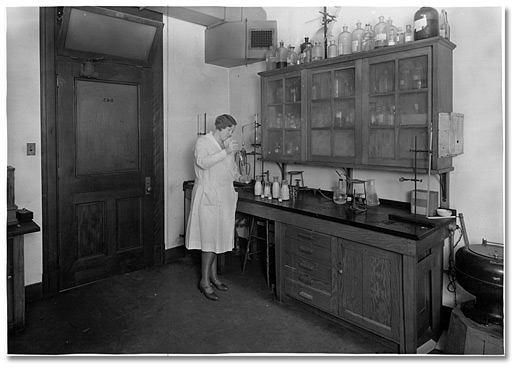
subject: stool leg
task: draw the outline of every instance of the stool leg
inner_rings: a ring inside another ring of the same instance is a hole
[[[269,221],[270,220],[266,219],[266,268],[267,284],[269,288],[270,286],[270,259],[269,250],[270,246],[269,233]]]
[[[252,216],[254,217],[251,217],[251,223],[248,238],[246,249],[243,266],[243,274],[245,271],[246,265],[248,258],[249,260],[250,246],[253,234],[253,228],[255,225],[256,221],[256,217]]]

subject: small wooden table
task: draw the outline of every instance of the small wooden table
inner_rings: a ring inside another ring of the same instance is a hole
[[[26,234],[40,231],[40,228],[33,220],[25,222],[19,222],[18,224],[7,227],[7,256],[8,260],[7,271],[7,285],[8,307],[8,331],[19,331],[24,328],[25,318],[25,291],[24,268],[24,235]]]

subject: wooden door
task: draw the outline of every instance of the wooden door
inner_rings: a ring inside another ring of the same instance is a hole
[[[92,65],[73,58],[59,57],[57,98],[58,188],[59,289],[62,290],[120,273],[142,268],[153,263],[154,252],[153,215],[154,211],[153,194],[153,164],[152,81],[150,69],[146,68],[100,61]]]

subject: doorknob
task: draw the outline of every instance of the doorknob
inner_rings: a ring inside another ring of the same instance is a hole
[[[151,179],[151,177],[146,177],[145,180],[145,194],[151,194],[153,190]]]

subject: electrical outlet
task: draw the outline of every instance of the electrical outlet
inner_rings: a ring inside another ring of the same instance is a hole
[[[34,143],[27,143],[27,154],[28,156],[32,156],[36,155],[36,144]]]

